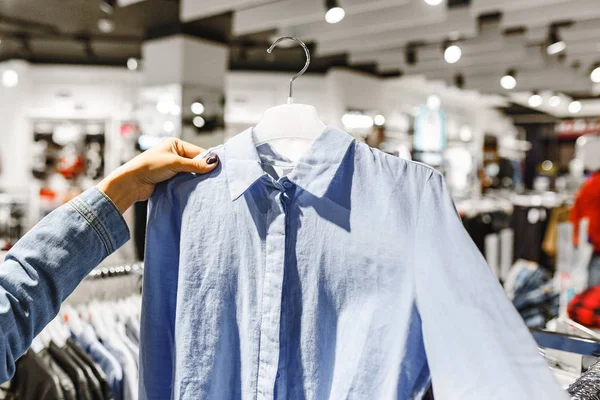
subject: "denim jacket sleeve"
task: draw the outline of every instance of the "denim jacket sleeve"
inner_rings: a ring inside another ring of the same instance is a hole
[[[107,256],[124,244],[129,238],[129,233],[126,223],[112,201],[96,188],[92,188],[54,211],[42,220],[30,231],[16,243],[0,266],[0,381],[4,382],[13,376],[15,369],[15,360],[25,352],[33,339],[57,314],[63,301],[87,275],[95,267]]]

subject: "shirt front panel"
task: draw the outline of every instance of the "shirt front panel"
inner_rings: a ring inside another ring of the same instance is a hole
[[[447,399],[499,399],[562,398],[523,323],[462,226],[442,179],[428,167],[394,158],[352,141],[347,134],[329,129],[317,141],[309,153],[282,179],[266,175],[249,131],[212,150],[223,162],[209,175],[183,174],[158,187],[151,201],[145,274],[141,346],[142,398],[211,399],[304,399],[337,398],[418,399],[427,389],[432,372],[436,397]],[[473,365],[483,365],[494,362],[493,373],[486,369],[467,382]]]

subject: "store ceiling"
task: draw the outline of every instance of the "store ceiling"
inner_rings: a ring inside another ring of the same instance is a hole
[[[0,60],[18,57],[37,62],[57,62],[124,65],[128,57],[139,57],[142,40],[181,32],[229,44],[231,48],[230,68],[238,69],[293,71],[302,63],[303,53],[297,48],[279,49],[269,58],[265,51],[271,40],[280,35],[293,35],[308,42],[314,57],[311,72],[322,72],[333,66],[347,66],[383,76],[423,74],[429,79],[455,82],[459,73],[464,79],[464,87],[487,93],[503,93],[498,80],[509,68],[517,69],[518,90],[543,90],[558,91],[576,98],[593,97],[595,92],[588,75],[593,65],[600,60],[600,0],[444,0],[441,6],[430,6],[422,0],[339,0],[346,11],[346,19],[332,26],[324,21],[324,0],[121,0],[112,15],[105,14],[99,7],[101,0],[2,0],[0,4]],[[443,60],[442,45],[448,38],[458,38],[463,57],[453,66]],[[567,44],[566,50],[558,56],[548,56],[545,50],[552,27]],[[97,26],[102,17],[114,22],[114,31],[104,34]],[[416,63],[407,62],[408,48],[416,54]]]

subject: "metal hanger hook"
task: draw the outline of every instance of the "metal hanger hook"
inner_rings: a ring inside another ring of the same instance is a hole
[[[285,36],[277,39],[270,47],[267,51],[270,54],[276,46],[279,43],[284,40],[290,40],[295,41],[300,44],[300,46],[304,49],[306,56],[306,62],[304,67],[295,75],[290,79],[289,92],[288,103],[293,103],[293,82],[305,73],[309,66],[311,61],[310,51],[309,50],[304,42],[294,37]]]

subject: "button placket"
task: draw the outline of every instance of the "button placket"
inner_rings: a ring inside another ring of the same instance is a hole
[[[272,198],[272,203],[269,210],[271,222],[267,230],[266,243],[266,257],[265,274],[263,286],[261,326],[260,330],[259,357],[257,388],[257,397],[261,399],[273,399],[276,379],[278,373],[280,346],[279,337],[280,333],[281,303],[285,256],[286,216],[284,204],[284,193],[280,191]]]

